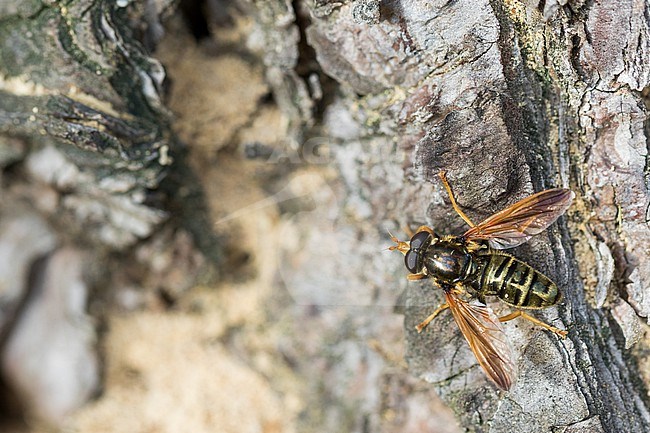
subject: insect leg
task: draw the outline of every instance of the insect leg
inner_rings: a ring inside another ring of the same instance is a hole
[[[475,227],[475,225],[464,213],[460,208],[457,203],[454,195],[450,185],[446,177],[446,172],[444,171],[439,172],[439,176],[448,194],[453,208],[462,219],[471,227]]]
[[[511,320],[518,317],[521,317],[554,333],[562,338],[566,338],[568,331],[559,329],[523,312],[518,310],[507,315],[499,318],[499,321],[503,322]]]
[[[412,281],[420,280],[428,277],[427,276],[427,275],[423,273],[419,273],[415,274],[408,274],[407,276],[407,280]]]
[[[416,326],[416,329],[418,333],[422,332],[423,329],[440,313],[449,307],[448,303],[443,303],[429,316],[422,322]]]

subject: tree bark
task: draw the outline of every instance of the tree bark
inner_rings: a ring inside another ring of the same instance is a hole
[[[139,230],[135,225],[124,230],[120,226],[110,235],[105,228],[100,229],[107,237],[100,241],[119,246],[131,245],[138,237],[150,233],[152,223],[161,221],[162,217],[137,204],[146,189],[158,186],[163,170],[171,163],[174,150],[166,112],[159,95],[164,74],[161,64],[146,55],[145,49],[134,37],[130,25],[142,21],[143,9],[129,16],[129,11],[111,2],[80,2],[67,4],[41,5],[37,3],[8,2],[3,7],[2,33],[0,37],[1,75],[0,127],[8,136],[33,138],[41,144],[53,146],[90,178],[82,180],[76,178],[68,181],[85,183],[89,190],[78,195],[105,195],[119,203],[121,197],[135,205],[132,216],[141,218],[141,233],[128,233]],[[91,238],[102,236],[96,229],[84,233]],[[152,26],[145,30],[154,33]]]
[[[642,258],[649,252],[648,220],[646,88],[648,84],[648,2],[531,2],[499,1],[381,2],[380,20],[359,18],[362,7],[373,11],[373,2],[358,1],[337,6],[307,2],[309,24],[304,32],[322,70],[339,85],[336,103],[328,106],[331,117],[325,119],[325,132],[341,140],[334,155],[347,188],[344,208],[351,212],[367,206],[369,211],[358,217],[360,236],[367,240],[378,227],[395,229],[428,221],[440,233],[460,233],[463,228],[444,197],[436,173],[446,170],[463,208],[476,221],[535,191],[556,186],[572,188],[578,196],[565,219],[513,253],[553,278],[563,290],[565,302],[538,315],[570,331],[565,341],[522,323],[507,328],[519,358],[518,384],[507,394],[486,385],[486,381],[449,317],[437,320],[423,336],[413,329],[442,299],[427,283],[409,285],[406,296],[405,325],[409,371],[435,385],[467,431],[576,431],[636,432],[650,429],[645,374],[635,354],[644,353],[645,342],[630,350],[642,337],[640,319],[649,316],[645,305],[650,269]],[[352,117],[356,128],[351,134],[340,133],[340,119]],[[420,186],[433,183],[433,194],[427,196]],[[354,282],[362,286],[370,277],[365,274]],[[391,171],[397,165],[403,168],[402,176]]]
[[[282,141],[257,143],[242,138],[245,121],[214,152],[241,159],[241,152],[265,162],[267,200],[278,206],[277,248],[264,245],[249,252],[277,272],[277,288],[262,306],[268,318],[259,328],[285,323],[274,344],[279,364],[300,378],[305,406],[296,422],[301,431],[416,431],[437,429],[446,419],[437,405],[436,392],[453,411],[461,427],[471,432],[649,432],[647,342],[643,327],[650,311],[649,219],[647,91],[650,77],[650,4],[639,0],[612,2],[593,0],[324,1],[239,1],[235,13],[216,0],[205,3],[215,16],[227,10],[251,24],[244,61],[259,64],[288,125]],[[66,263],[68,285],[76,284],[80,267],[66,262],[84,259],[82,254],[66,250],[65,259],[51,260],[50,252],[64,244],[86,249],[94,263],[157,235],[166,248],[175,241],[160,234],[163,222],[188,229],[204,256],[227,263],[241,251],[219,243],[213,222],[229,221],[232,215],[207,217],[203,190],[235,189],[231,183],[208,184],[209,175],[193,171],[172,131],[169,113],[162,99],[164,70],[149,54],[162,35],[160,20],[170,4],[79,0],[66,3],[10,2],[0,6],[0,164],[3,169],[0,232],[8,233],[19,221],[22,235],[1,251],[18,251],[38,233],[42,243],[23,251],[13,269],[0,267],[4,279],[0,325],[4,352],[15,322],[37,283],[29,279],[40,259],[52,263],[46,275],[60,275],[56,263]],[[404,228],[426,224],[447,235],[466,229],[452,209],[437,176],[445,169],[461,206],[475,222],[534,192],[555,186],[571,188],[577,195],[573,206],[554,226],[511,253],[552,278],[564,293],[563,303],[536,316],[570,332],[564,341],[523,321],[505,324],[520,367],[516,383],[510,392],[499,391],[486,380],[449,314],[440,316],[420,335],[414,329],[443,299],[428,282],[408,283],[401,256],[381,250],[390,244],[388,231],[405,238]],[[237,180],[249,181],[228,167],[228,158],[199,166],[212,173],[223,170]],[[159,274],[156,285],[175,291]],[[260,109],[249,115],[249,124],[263,115]],[[117,264],[126,266],[132,257],[127,252]],[[84,400],[95,387],[82,384]],[[251,225],[238,228],[238,234],[254,231]],[[407,368],[400,361],[403,338]],[[181,268],[189,281],[194,267]]]
[[[124,280],[124,273],[110,271],[114,264],[123,272],[131,261],[122,255],[160,230],[172,211],[177,222],[189,213],[187,229],[203,232],[196,243],[215,253],[213,233],[205,228],[200,187],[184,163],[182,150],[171,130],[169,113],[162,101],[164,71],[160,63],[148,55],[163,34],[160,19],[171,5],[167,2],[145,2],[129,6],[129,2],[79,0],[70,2],[3,2],[0,8],[0,161],[2,184],[0,195],[0,249],[3,263],[0,272],[0,336],[3,383],[10,384],[29,412],[56,424],[99,392],[100,370],[96,344],[97,330],[87,313],[86,299],[93,288],[115,287],[115,281],[106,284],[107,276]],[[170,165],[174,164],[174,174],[167,177]],[[161,251],[175,243],[168,240]]]

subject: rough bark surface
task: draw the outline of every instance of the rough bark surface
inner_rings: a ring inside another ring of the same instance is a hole
[[[650,432],[647,319],[650,313],[650,191],[648,175],[648,92],[650,77],[650,4],[641,0],[610,2],[594,0],[294,1],[180,2],[187,23],[173,17],[172,2],[74,1],[65,3],[8,1],[0,5],[0,336],[3,378],[10,391],[0,388],[0,403],[15,393],[29,412],[67,430],[104,431],[229,431],[538,432]],[[452,209],[436,174],[445,169],[460,204],[475,222],[536,191],[558,185],[576,191],[575,203],[556,225],[512,252],[556,281],[564,293],[563,303],[535,315],[570,332],[564,341],[521,320],[505,324],[520,368],[512,391],[500,392],[486,379],[449,315],[442,315],[420,335],[413,328],[443,300],[428,282],[408,283],[401,256],[384,250],[390,243],[387,230],[404,239],[404,228],[427,223],[442,233],[460,233],[466,228]],[[94,404],[77,411],[99,388],[98,353],[88,312],[104,322],[105,391]],[[222,280],[190,289],[217,258]],[[68,357],[61,361],[56,346],[43,341],[70,341]],[[44,366],[33,367],[29,359],[44,359]],[[224,401],[223,394],[242,396],[240,400]]]
[[[88,401],[101,387],[96,325],[88,315],[88,298],[93,290],[121,285],[112,280],[112,265],[125,269],[118,256],[154,233],[169,216],[169,209],[162,208],[166,191],[160,183],[172,162],[182,174],[182,158],[173,159],[180,152],[170,128],[169,113],[161,100],[164,71],[160,63],[147,54],[163,34],[160,20],[170,3],[162,2],[127,6],[128,2],[79,1],[67,2],[3,2],[0,8],[0,166],[2,170],[0,201],[2,267],[0,287],[0,323],[2,379],[17,394],[28,412],[56,424]],[[185,175],[186,191],[176,196],[192,195],[191,176]],[[123,275],[116,278],[123,284],[131,279]],[[189,224],[201,225],[200,217]],[[165,182],[174,186],[173,176]],[[161,251],[173,244],[168,241]],[[94,316],[102,317],[101,308]]]
[[[161,221],[164,215],[139,204],[144,200],[144,189],[158,186],[163,168],[171,163],[170,129],[159,94],[164,76],[161,64],[145,54],[145,49],[133,38],[133,24],[144,21],[143,12],[121,8],[113,2],[78,2],[49,4],[35,2],[8,2],[2,11],[0,33],[0,129],[9,137],[33,137],[44,148],[31,156],[35,176],[41,176],[43,182],[68,188],[72,193],[64,199],[63,205],[80,214],[78,220],[83,223],[86,236],[100,238],[102,242],[123,247],[150,233],[153,225]],[[16,142],[3,143],[5,153],[11,153]],[[53,158],[58,158],[58,167],[51,166]],[[93,228],[93,220],[101,222],[100,227]],[[152,25],[144,31],[156,33]]]
[[[553,277],[565,291],[565,303],[539,315],[570,330],[564,342],[521,323],[507,328],[518,353],[520,373],[517,385],[507,395],[489,387],[449,317],[435,322],[425,335],[418,335],[413,328],[442,298],[425,283],[412,285],[406,292],[407,361],[411,372],[439,386],[440,395],[453,408],[466,430],[475,431],[644,431],[650,428],[645,386],[639,381],[639,364],[627,349],[642,337],[638,316],[645,318],[649,269],[642,258],[649,252],[646,118],[643,90],[647,87],[648,4],[637,0],[614,5],[603,2],[575,2],[541,10],[532,2],[470,1],[442,2],[382,2],[380,22],[367,24],[354,20],[354,2],[323,12],[323,6],[313,5],[306,35],[324,72],[359,96],[345,95],[340,102],[363,128],[355,138],[362,138],[362,155],[375,155],[372,146],[384,147],[380,168],[394,163],[391,143],[404,152],[403,179],[382,176],[380,184],[371,174],[377,168],[358,163],[353,177],[342,169],[349,197],[356,197],[368,207],[369,226],[401,225],[427,221],[441,232],[459,233],[461,221],[441,199],[437,173],[444,168],[455,187],[461,204],[476,221],[534,191],[554,186],[570,187],[577,192],[576,204],[557,225],[514,253]],[[433,183],[436,194],[420,198],[403,184]],[[419,200],[435,205],[420,213],[406,205]],[[337,152],[336,161],[349,168],[349,154]]]

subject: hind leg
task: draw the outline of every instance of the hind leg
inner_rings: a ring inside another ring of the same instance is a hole
[[[519,317],[521,317],[556,334],[562,338],[566,338],[568,331],[559,329],[523,312],[523,311],[518,310],[505,316],[499,318],[500,322],[505,322],[513,319]]]

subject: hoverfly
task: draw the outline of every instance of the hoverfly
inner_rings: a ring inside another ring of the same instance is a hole
[[[439,175],[448,194],[453,208],[470,227],[466,232],[459,236],[448,235],[440,236],[427,226],[421,226],[407,243],[390,236],[396,244],[389,249],[404,253],[409,280],[430,279],[435,286],[444,290],[445,302],[415,328],[420,332],[443,310],[448,308],[480,365],[486,374],[500,389],[509,390],[518,374],[514,357],[501,323],[520,316],[564,338],[568,332],[545,323],[520,310],[499,318],[485,302],[485,296],[497,296],[502,302],[519,309],[543,309],[557,304],[562,296],[557,285],[539,271],[501,250],[518,246],[544,230],[566,211],[575,196],[571,190],[558,188],[545,190],[528,197],[493,215],[476,225],[463,212],[458,205],[445,174],[441,171]]]

